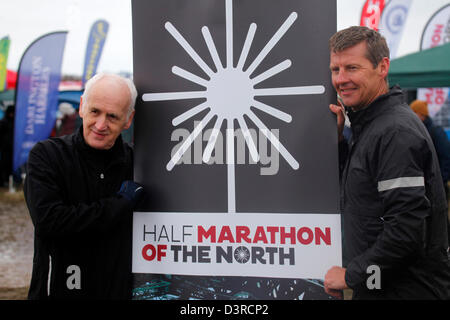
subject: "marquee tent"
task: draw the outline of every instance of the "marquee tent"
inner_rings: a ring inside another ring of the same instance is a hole
[[[392,60],[391,63],[388,77],[390,85],[398,84],[404,89],[425,88],[450,87],[450,43],[448,43],[443,45],[411,54]]]

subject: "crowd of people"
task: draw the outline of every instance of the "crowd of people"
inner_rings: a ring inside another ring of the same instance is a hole
[[[347,288],[353,289],[353,299],[450,299],[450,269],[449,256],[447,184],[449,177],[449,143],[441,129],[433,124],[424,101],[415,101],[409,106],[405,101],[402,90],[396,86],[390,87],[387,78],[390,64],[389,49],[384,38],[377,32],[365,27],[351,27],[338,32],[329,39],[331,80],[341,102],[329,106],[337,121],[341,178],[341,211],[344,223],[343,266],[332,266],[323,278],[327,294],[338,296]],[[145,195],[145,187],[133,181],[133,149],[121,139],[121,132],[130,127],[135,111],[136,89],[132,81],[113,74],[98,74],[88,81],[80,103],[79,114],[84,124],[74,133],[38,142],[30,152],[24,189],[25,197],[35,229],[35,249],[29,299],[130,299],[132,290],[131,263],[132,211]],[[379,267],[381,283],[374,288],[367,285],[371,266]],[[351,134],[348,139],[343,135],[346,116],[350,121]]]

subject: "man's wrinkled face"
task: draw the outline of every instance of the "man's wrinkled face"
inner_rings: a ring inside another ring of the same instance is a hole
[[[80,116],[83,120],[83,136],[87,144],[94,149],[106,150],[111,148],[122,131],[128,129],[131,124],[134,112],[128,117],[128,111],[130,99],[130,93],[126,84],[121,82],[113,81],[112,79],[102,78],[93,84],[87,100],[82,98],[80,105]]]
[[[360,110],[368,105],[379,96],[387,92],[387,86],[385,80],[389,67],[389,58],[384,58],[375,68],[366,55],[367,47],[365,41],[339,52],[330,52],[330,68],[332,76],[332,82],[337,92],[343,100],[344,105],[353,108],[354,111]]]

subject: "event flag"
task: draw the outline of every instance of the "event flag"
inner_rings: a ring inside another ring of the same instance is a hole
[[[61,31],[47,34],[37,39],[27,48],[20,61],[18,73],[15,102],[16,107],[14,137],[13,170],[16,170],[27,161],[28,155],[32,147],[39,141],[48,138],[55,124],[58,104],[58,88],[61,76],[61,68],[67,32]]]
[[[383,10],[379,27],[379,31],[385,38],[388,44],[390,51],[390,59],[395,59],[397,55],[397,51],[402,35],[404,27],[412,0],[390,0]]]
[[[436,11],[425,26],[421,39],[420,50],[424,50],[445,44],[446,43],[450,42],[450,4],[447,4]],[[439,113],[445,103],[446,98],[450,92],[450,88],[418,88],[417,93],[417,97],[418,99],[427,101],[430,117],[437,121],[440,125],[440,119],[435,119],[440,117]]]
[[[382,13],[385,5],[385,0],[366,0],[365,4],[363,7],[361,15],[360,25],[368,27],[377,31]]]
[[[98,20],[92,25],[88,39],[85,56],[85,60],[83,72],[82,82],[83,86],[96,72],[98,64],[106,38],[109,26],[108,22],[104,20]]]
[[[10,43],[10,40],[8,36],[6,36],[0,40],[0,91],[3,91],[6,87],[7,63],[8,55]]]

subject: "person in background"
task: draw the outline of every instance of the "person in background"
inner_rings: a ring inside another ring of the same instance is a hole
[[[29,155],[24,190],[27,205],[35,228],[33,268],[28,299],[131,299],[131,261],[132,213],[143,193],[143,187],[133,181],[133,152],[131,147],[122,141],[121,132],[129,127],[134,115],[134,106],[137,93],[132,81],[113,74],[97,74],[86,83],[86,88],[81,98],[79,113],[84,123],[76,133],[39,142],[34,146]]]
[[[329,109],[337,115],[340,159],[344,161],[341,182],[341,208],[344,224],[343,255],[344,267],[334,266],[329,269],[324,278],[325,291],[336,295],[338,290],[353,288],[353,299],[450,299],[450,265],[447,253],[447,204],[439,170],[439,164],[433,144],[425,128],[406,103],[399,87],[389,88],[387,77],[390,63],[389,52],[385,39],[377,32],[368,28],[355,26],[339,31],[330,38],[330,67],[333,86],[342,100],[342,106],[331,104]],[[351,121],[352,137],[348,145],[343,137],[344,111]]]
[[[420,119],[423,123],[427,129],[434,144],[438,158],[443,182],[447,197],[449,196],[448,191],[448,181],[450,177],[450,142],[443,128],[433,123],[432,119],[429,116],[428,105],[426,101],[419,100],[415,100],[409,105],[414,112]]]

